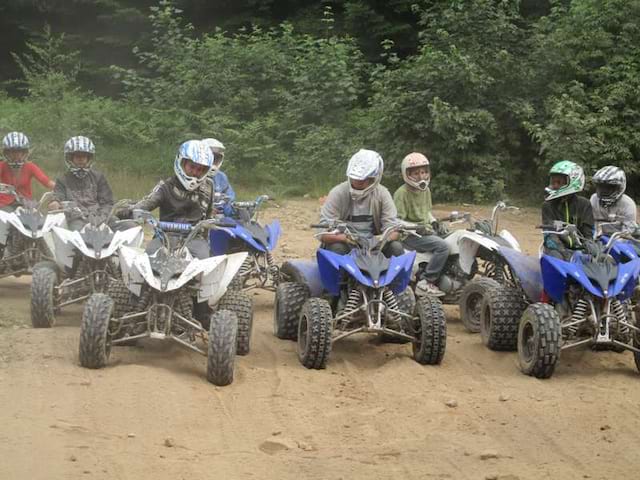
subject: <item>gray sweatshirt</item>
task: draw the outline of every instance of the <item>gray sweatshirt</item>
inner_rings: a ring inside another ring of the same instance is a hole
[[[637,227],[637,211],[635,202],[624,193],[612,207],[605,208],[599,203],[597,195],[593,194],[590,199],[596,226],[601,223],[608,222],[609,215],[620,217],[613,221],[623,221],[622,231],[629,232],[634,232]],[[603,228],[603,233],[610,234],[616,231],[621,231],[619,227],[611,225],[605,225]]]
[[[321,210],[320,222],[343,221],[352,223],[358,232],[368,237],[381,234],[388,227],[397,223],[397,211],[391,195],[386,187],[379,185],[363,198],[354,201],[351,196],[349,182],[347,181],[338,185],[331,190]]]

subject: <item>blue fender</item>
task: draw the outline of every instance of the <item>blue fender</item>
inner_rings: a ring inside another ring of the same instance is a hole
[[[323,291],[323,286],[317,261],[313,260],[302,260],[298,259],[288,261],[283,264],[281,269],[282,273],[290,276],[297,283],[303,284],[307,286],[312,297],[318,297],[322,295]]]
[[[609,296],[614,297],[620,296],[623,300],[631,297],[635,288],[638,283],[638,278],[640,275],[640,259],[636,258],[626,263],[618,264],[618,274],[613,287],[609,293]]]
[[[209,239],[210,249],[213,255],[221,255],[227,253],[229,248],[229,239],[240,239],[256,250],[262,252],[270,251],[274,249],[281,234],[281,228],[280,224],[277,220],[264,227],[268,234],[268,244],[266,248],[263,244],[255,240],[252,234],[241,225],[231,218],[225,217],[222,221],[235,224],[235,227],[227,227],[214,229],[209,232]]]
[[[352,255],[342,255],[323,249],[319,249],[316,254],[321,277],[325,290],[333,296],[338,296],[340,292],[341,269],[347,272],[363,285],[373,287],[373,283],[371,279],[364,275],[357,266]]]
[[[399,256],[392,256],[390,260],[390,264],[388,269],[380,279],[380,286],[385,286],[389,285],[394,294],[398,294],[405,290],[410,282],[413,265],[416,255],[416,251],[411,251]]]
[[[268,233],[268,243],[267,248],[270,252],[274,250],[281,235],[282,231],[280,223],[278,220],[274,220],[273,222],[265,226]]]
[[[614,243],[612,247],[610,252],[612,256],[616,261],[618,263],[626,262],[635,259],[640,258],[636,249],[633,242],[626,240],[620,239]],[[609,241],[610,237],[602,235],[599,239],[604,245]]]
[[[514,249],[507,247],[499,247],[499,252],[508,264],[512,272],[516,276],[526,295],[529,301],[533,303],[540,301],[544,287],[539,258],[537,256],[527,255]]]
[[[595,287],[586,275],[580,264],[572,260],[568,262],[548,255],[544,255],[540,261],[545,290],[552,299],[558,303],[562,302],[569,278],[572,278],[585,288],[588,292],[597,297],[604,298],[604,294],[599,288]]]

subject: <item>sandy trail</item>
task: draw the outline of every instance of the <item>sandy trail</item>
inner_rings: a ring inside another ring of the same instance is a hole
[[[446,356],[441,366],[424,367],[411,360],[409,346],[381,344],[366,337],[352,337],[335,345],[326,371],[307,371],[297,361],[294,343],[276,339],[272,334],[272,293],[255,295],[255,323],[251,355],[238,358],[235,383],[228,387],[215,387],[205,382],[205,358],[172,345],[146,342],[140,346],[115,348],[107,368],[96,371],[80,368],[77,356],[81,308],[67,309],[54,329],[36,330],[29,327],[29,277],[0,280],[0,479],[135,479],[265,478],[290,479],[442,479],[584,479],[634,478],[640,466],[640,453],[634,446],[640,426],[640,381],[631,354],[583,351],[564,354],[554,377],[543,382],[520,374],[514,353],[496,353],[482,347],[479,336],[464,332],[455,307],[447,307],[448,337]],[[280,217],[285,230],[279,256],[310,256],[316,245],[307,226],[316,217],[317,201],[289,201],[283,208],[268,210],[267,218]],[[505,215],[503,225],[512,231],[530,253],[536,250],[540,237],[532,226],[537,223],[538,212],[528,210],[518,215]],[[470,209],[486,214],[487,209]]]

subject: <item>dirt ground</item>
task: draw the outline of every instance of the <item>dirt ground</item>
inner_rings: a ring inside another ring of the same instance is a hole
[[[116,347],[106,369],[94,371],[79,367],[77,354],[81,307],[66,310],[53,329],[34,330],[29,325],[29,277],[0,279],[0,479],[200,479],[209,478],[276,479],[603,479],[634,478],[640,466],[640,452],[635,445],[640,429],[640,379],[631,354],[597,353],[588,350],[564,353],[553,378],[541,381],[520,374],[515,353],[495,353],[482,346],[479,336],[464,332],[456,308],[447,307],[448,335],[446,356],[440,366],[421,366],[410,358],[410,346],[382,344],[363,336],[351,337],[335,345],[326,370],[308,371],[297,362],[294,343],[276,339],[272,334],[272,293],[258,293],[255,298],[255,323],[251,355],[237,358],[235,383],[227,387],[215,387],[205,382],[205,358],[170,344],[147,342],[138,347]],[[279,253],[282,257],[310,257],[316,246],[307,224],[316,220],[317,200],[300,200],[266,212],[267,218],[280,218],[285,232]],[[531,210],[503,216],[503,225],[517,236],[526,251],[535,252],[541,237],[533,227],[538,221],[538,212]],[[461,206],[457,209],[486,214],[488,209]]]

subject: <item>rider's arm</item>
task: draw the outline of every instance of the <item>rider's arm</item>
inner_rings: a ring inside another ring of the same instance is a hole
[[[148,211],[152,211],[159,207],[162,201],[164,188],[163,190],[164,181],[160,181],[148,195],[134,205],[132,209],[136,210],[138,209]]]
[[[30,170],[32,176],[41,184],[45,187],[50,189],[54,189],[55,184],[37,165],[33,163],[28,163]]]
[[[432,209],[433,209],[432,198],[431,193],[429,188],[427,188],[426,193],[426,212],[427,210],[426,217],[426,222],[430,225],[431,225],[435,222],[437,222],[437,219],[433,216]]]
[[[219,172],[219,174],[222,178],[220,179],[222,180],[221,184],[222,188],[221,192],[227,196],[230,202],[231,202],[235,201],[236,197],[235,191],[233,189],[228,180],[228,177],[223,172]]]
[[[99,206],[99,210],[103,213],[108,214],[113,206],[114,203],[113,198],[113,194],[110,186],[106,178],[103,174],[100,174],[98,179],[97,186],[97,201]]]
[[[583,236],[588,239],[593,238],[594,232],[595,221],[594,220],[593,210],[590,201],[587,199],[582,197],[578,197],[579,203],[579,211],[576,213],[580,221],[579,229]]]
[[[324,203],[322,206],[320,214],[320,223],[330,224],[338,220],[346,220],[341,218],[340,212],[344,209],[341,206],[341,201],[344,200],[344,196],[340,194],[341,184],[331,190]],[[340,242],[346,242],[347,238],[345,234],[340,233],[338,234],[325,234],[320,237],[321,242],[328,244]]]
[[[386,188],[382,188],[380,193],[379,200],[381,202],[380,207],[380,224],[383,231],[389,227],[398,224],[399,222],[397,209],[389,192]],[[398,238],[397,232],[394,232],[389,238],[390,240],[394,240]]]

